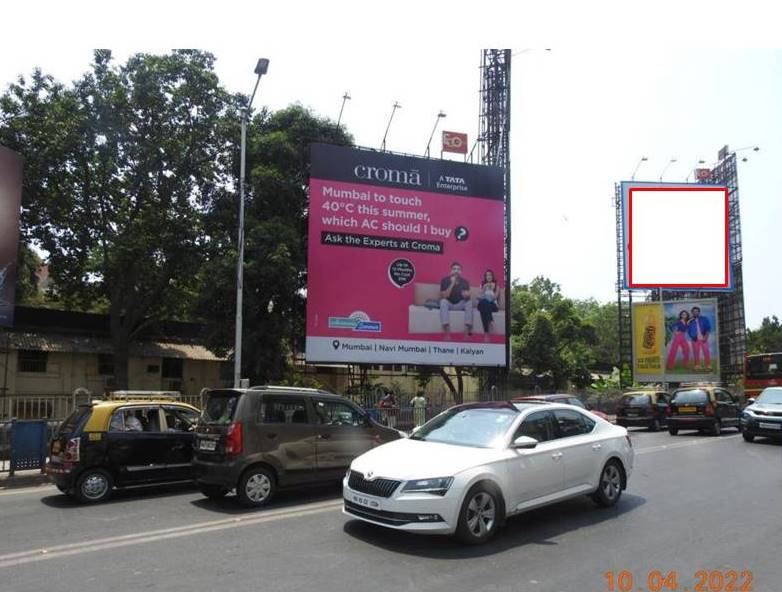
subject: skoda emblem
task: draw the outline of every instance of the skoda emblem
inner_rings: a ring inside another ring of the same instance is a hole
[[[374,472],[372,471],[368,471],[365,476],[366,479],[368,480],[372,480],[374,477]]]

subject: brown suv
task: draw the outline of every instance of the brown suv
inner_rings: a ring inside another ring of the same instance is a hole
[[[240,502],[248,506],[260,506],[269,502],[278,488],[338,480],[342,478],[353,459],[376,446],[403,437],[399,431],[377,424],[363,410],[347,399],[321,390],[291,387],[268,386],[246,389],[224,389],[208,391],[203,411],[196,431],[194,467],[197,482],[203,494],[211,498],[221,497],[235,489]]]

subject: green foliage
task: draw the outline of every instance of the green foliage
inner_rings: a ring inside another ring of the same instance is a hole
[[[258,383],[281,379],[287,374],[293,352],[301,351],[305,313],[307,210],[307,190],[310,162],[310,143],[317,142],[352,144],[352,138],[330,120],[319,117],[298,104],[274,113],[262,112],[251,121],[248,131],[247,168],[249,172],[246,198],[244,296],[243,375]],[[230,352],[234,342],[234,326],[237,252],[238,198],[235,192],[224,192],[204,220],[209,241],[206,248],[207,259],[197,275],[198,289],[193,312],[207,323],[207,342],[218,352]],[[233,146],[234,155],[238,164],[238,146]],[[239,138],[238,122],[232,137]],[[267,310],[271,301],[273,305],[272,313]]]
[[[585,388],[592,384],[592,369],[611,368],[618,358],[616,305],[601,304],[593,300],[577,301],[564,296],[559,285],[544,277],[536,277],[527,285],[514,282],[512,287],[511,322],[514,359],[513,364],[517,371],[528,367],[537,378],[535,383],[545,388],[562,388],[569,382],[580,388]]]
[[[102,301],[107,302],[115,351],[118,387],[127,386],[127,345],[145,325],[159,318],[181,316],[201,262],[204,239],[203,214],[222,191],[230,161],[223,133],[233,111],[233,99],[218,85],[212,54],[191,50],[175,51],[167,55],[135,54],[123,65],[114,64],[110,50],[96,50],[90,71],[68,86],[36,70],[29,80],[22,77],[0,97],[0,143],[20,152],[25,158],[22,222],[23,239],[36,241],[49,255],[49,268],[62,301],[70,308],[87,309]]]
[[[776,315],[771,317],[764,317],[759,328],[754,330],[748,330],[747,335],[747,352],[751,354],[762,353],[782,352],[782,325]]]

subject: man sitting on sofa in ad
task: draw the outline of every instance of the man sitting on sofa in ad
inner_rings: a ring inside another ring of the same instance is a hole
[[[440,320],[443,330],[445,340],[450,340],[450,330],[449,311],[454,310],[463,310],[465,315],[465,336],[470,336],[472,332],[472,322],[473,308],[471,300],[469,282],[461,276],[462,266],[457,262],[452,262],[450,275],[442,279],[440,285]]]

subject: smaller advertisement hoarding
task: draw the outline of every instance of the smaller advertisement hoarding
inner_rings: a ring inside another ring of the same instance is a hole
[[[0,327],[13,325],[17,268],[17,254],[19,235],[19,219],[22,185],[22,158],[16,153],[0,145]]]
[[[632,313],[633,343],[633,371],[635,380],[641,382],[671,382],[718,381],[720,377],[718,318],[717,299],[692,299],[675,301],[633,304]]]

